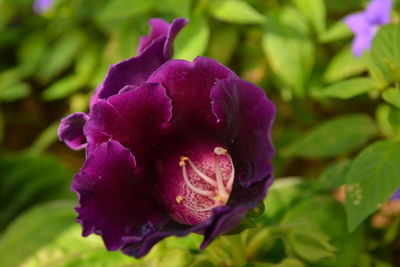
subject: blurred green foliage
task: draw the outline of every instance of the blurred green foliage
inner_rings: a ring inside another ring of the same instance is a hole
[[[370,51],[359,58],[354,57],[350,49],[352,34],[342,21],[343,17],[364,8],[366,1],[356,0],[117,0],[55,0],[51,8],[42,14],[33,13],[33,0],[0,0],[0,266],[245,266],[249,267],[354,266],[399,266],[400,244],[399,236],[400,214],[387,216],[389,222],[378,229],[374,219],[381,214],[380,208],[400,186],[400,50],[398,1],[393,10],[393,23],[379,28]],[[136,260],[115,252],[107,252],[98,236],[82,239],[73,208],[76,200],[68,189],[74,173],[81,166],[84,156],[82,152],[72,152],[57,141],[56,130],[61,117],[71,112],[87,110],[89,97],[104,77],[109,65],[135,55],[138,38],[148,32],[147,19],[158,16],[169,21],[176,17],[188,17],[190,22],[175,41],[175,58],[192,60],[199,55],[209,56],[227,65],[243,78],[259,85],[277,105],[278,113],[273,133],[277,152],[274,162],[277,180],[265,201],[265,212],[260,217],[255,210],[242,227],[257,226],[240,234],[220,237],[204,251],[197,250],[202,237],[193,234],[185,238],[170,238],[161,242],[144,259]],[[347,199],[343,201],[343,185],[347,185]]]

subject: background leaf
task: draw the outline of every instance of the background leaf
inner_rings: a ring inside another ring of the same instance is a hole
[[[265,22],[265,17],[255,9],[246,2],[241,0],[212,0],[209,5],[208,9],[211,16],[216,19],[226,22],[230,23],[245,24],[259,24]]]

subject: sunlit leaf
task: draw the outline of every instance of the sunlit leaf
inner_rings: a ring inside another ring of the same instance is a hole
[[[385,140],[387,141],[380,141],[369,146],[360,153],[355,159],[351,165],[347,178],[346,185],[346,206],[348,227],[351,232],[368,216],[378,209],[380,205],[386,202],[400,186],[400,142]]]
[[[375,136],[377,131],[374,123],[368,116],[360,114],[354,114],[335,118],[331,120],[327,121],[306,133],[290,144],[282,151],[285,156],[298,156],[308,158],[330,157],[352,152],[360,148],[368,142],[371,138]]]
[[[296,6],[309,20],[315,29],[317,33],[321,33],[325,31],[325,27],[326,11],[325,4],[323,0],[292,0],[293,2]]]
[[[386,102],[391,104],[397,107],[398,108],[400,108],[400,89],[392,88],[386,90],[382,93],[382,97]]]
[[[333,84],[323,89],[314,92],[314,96],[319,97],[329,97],[343,99],[347,99],[369,92],[373,90],[373,81],[369,78],[354,78],[342,81]]]
[[[323,189],[334,189],[346,183],[346,179],[347,175],[350,165],[351,161],[347,160],[342,160],[331,165],[326,168],[321,175],[320,180],[320,187]]]
[[[208,9],[211,16],[222,21],[231,23],[246,24],[259,24],[265,22],[265,17],[255,9],[246,2],[241,0],[212,0],[209,5]]]

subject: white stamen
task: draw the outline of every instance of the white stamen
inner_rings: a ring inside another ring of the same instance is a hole
[[[189,158],[187,159],[190,165],[197,175],[198,175],[202,178],[203,178],[204,181],[214,186],[216,186],[216,185],[215,181],[206,175],[197,168],[192,161]]]
[[[213,209],[214,208],[218,206],[219,205],[213,205],[209,207],[201,209],[198,209],[190,207],[185,205],[185,207],[193,211],[200,212],[208,211]]]
[[[182,172],[185,183],[187,184],[190,189],[199,194],[205,196],[210,197],[214,195],[215,193],[211,191],[209,191],[203,190],[194,186],[190,181],[187,175],[186,166],[184,163],[182,167]]]
[[[226,198],[226,201],[229,197],[228,193],[226,191],[225,187],[223,183],[222,172],[221,173],[220,163],[219,154],[216,153],[215,158],[215,171],[217,183],[218,191],[219,195],[225,200]]]
[[[231,191],[233,185],[235,173],[234,168],[233,162],[231,156],[228,154],[226,154],[227,158],[229,159],[230,165],[232,169],[231,170],[231,175],[227,183],[226,189],[227,187],[228,191]]]

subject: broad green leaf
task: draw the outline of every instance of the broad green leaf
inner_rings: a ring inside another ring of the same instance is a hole
[[[238,46],[239,36],[239,30],[235,27],[230,27],[227,25],[223,25],[223,27],[213,29],[214,34],[210,40],[210,43],[208,51],[208,56],[214,59],[223,64],[228,64],[231,59],[233,54]]]
[[[317,33],[323,33],[325,30],[326,11],[325,4],[323,0],[292,0],[293,2],[296,6],[309,20],[315,29]]]
[[[346,179],[347,175],[350,165],[351,162],[348,160],[344,160],[337,162],[327,167],[322,173],[320,179],[320,188],[325,189],[334,189],[346,183]]]
[[[18,266],[27,258],[39,250],[43,246],[55,239],[63,231],[75,223],[76,214],[73,209],[73,203],[69,201],[58,201],[33,208],[15,220],[2,236],[0,240],[0,266]]]
[[[333,84],[321,90],[315,91],[314,94],[315,97],[329,97],[343,99],[347,99],[369,92],[373,90],[373,81],[369,78],[354,78],[342,81]]]
[[[18,49],[18,59],[21,66],[21,71],[25,77],[34,74],[38,67],[40,63],[42,58],[46,52],[47,46],[47,40],[45,35],[41,32],[34,32],[23,40],[20,45]]]
[[[378,32],[374,38],[372,45],[371,52],[371,58],[373,62],[380,70],[383,74],[387,82],[400,81],[400,28],[398,25],[390,24],[381,27]]]
[[[74,60],[77,56],[80,50],[84,43],[84,38],[82,34],[78,32],[70,32],[69,34],[63,35],[59,38],[51,48],[47,51],[42,59],[38,74],[41,79],[46,82],[52,79],[63,71],[67,68],[71,66]]]
[[[0,145],[2,144],[4,136],[5,121],[4,120],[3,113],[0,108]]]
[[[265,17],[255,9],[246,2],[241,0],[213,0],[209,3],[208,10],[212,17],[219,20],[230,23],[243,24],[260,24],[265,21]]]
[[[17,68],[15,69],[11,69],[1,73],[0,76],[0,102],[8,102],[15,101],[28,96],[30,93],[31,89],[29,85],[21,80],[20,70]]]
[[[42,96],[45,101],[51,101],[61,99],[68,96],[77,91],[81,89],[83,85],[81,77],[78,76],[73,74],[57,81],[49,87],[42,92]]]
[[[331,157],[348,153],[350,153],[360,148],[376,135],[377,131],[374,123],[368,116],[361,114],[354,114],[335,118],[327,121],[306,133],[285,148],[281,153],[285,156],[297,156],[307,158]]]
[[[293,250],[298,256],[311,263],[319,261],[326,258],[333,258],[335,249],[329,242],[329,237],[317,227],[307,226],[292,229],[288,235],[288,241]]]
[[[277,77],[294,91],[295,95],[302,97],[305,93],[304,88],[313,67],[315,54],[315,49],[313,44],[308,35],[307,30],[304,26],[301,15],[295,10],[287,8],[278,14],[271,14],[269,17],[263,32],[262,47],[272,70]]]
[[[191,22],[181,30],[183,31],[177,36],[174,47],[174,58],[179,59],[183,59],[192,61],[194,58],[203,54],[207,47],[209,38],[210,31],[205,17],[198,15],[189,21]]]
[[[59,120],[58,122],[53,123],[43,130],[35,140],[33,143],[27,150],[28,153],[37,154],[39,154],[43,152],[52,144],[58,140],[57,135],[57,130],[60,124]]]
[[[386,102],[395,106],[398,108],[400,108],[400,90],[395,88],[389,88],[382,93],[382,97]]]
[[[376,111],[376,116],[377,124],[381,133],[387,137],[393,137],[397,135],[399,135],[400,137],[400,111],[399,109],[389,105],[383,104],[379,106],[378,107]]]
[[[367,70],[367,59],[365,56],[361,57],[355,57],[349,47],[346,46],[338,52],[331,60],[324,74],[324,80],[329,83],[335,82],[347,78],[351,77],[364,72]]]
[[[319,38],[322,43],[325,43],[337,41],[351,36],[353,34],[352,33],[345,23],[341,20],[338,21],[338,22],[333,25],[325,32],[320,35]]]
[[[369,146],[360,153],[355,159],[351,165],[347,178],[346,185],[346,205],[348,228],[351,232],[368,216],[378,209],[380,205],[384,204],[394,193],[400,186],[400,142],[386,140],[377,142]]]
[[[154,7],[158,3],[153,0],[145,0],[147,1],[139,0],[113,0],[108,2],[98,14],[98,18],[103,21],[111,20],[116,19],[121,19],[138,16],[139,15],[147,12]]]
[[[69,197],[73,195],[69,190],[70,182],[73,176],[73,173],[53,157],[41,155],[6,155],[2,154],[0,158],[0,171],[1,175],[0,184],[0,206],[1,210],[0,217],[0,229],[6,225],[19,213],[37,203],[63,197]]]

